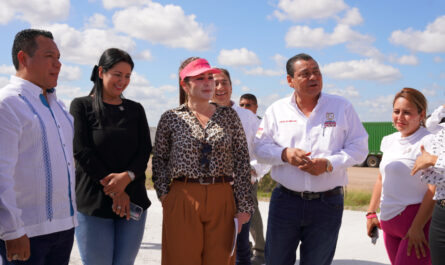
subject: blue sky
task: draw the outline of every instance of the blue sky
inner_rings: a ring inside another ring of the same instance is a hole
[[[8,83],[9,75],[14,74],[10,52],[14,36],[19,30],[30,27],[51,30],[61,53],[62,66],[57,93],[68,106],[72,98],[88,94],[92,84],[89,79],[92,68],[106,48],[117,47],[128,51],[136,62],[131,82],[124,94],[127,98],[141,102],[145,108],[150,126],[156,126],[160,115],[166,110],[178,105],[177,70],[180,62],[190,56],[198,56],[208,59],[212,66],[224,67],[230,71],[233,81],[233,98],[236,102],[242,93],[252,93],[258,96],[260,116],[272,102],[293,93],[285,81],[285,60],[298,53],[304,52],[313,56],[321,66],[324,84],[323,91],[344,96],[352,102],[363,121],[390,121],[393,95],[404,87],[411,87],[421,90],[429,100],[429,114],[436,107],[445,103],[445,2],[441,0],[394,0],[390,1],[336,0],[271,0],[267,1],[249,0],[204,1],[190,0],[185,1],[115,0],[9,0],[0,2],[0,33],[2,37],[0,59],[0,87]]]

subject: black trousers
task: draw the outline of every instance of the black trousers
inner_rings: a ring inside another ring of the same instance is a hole
[[[429,242],[431,254],[432,264],[435,265],[441,265],[445,264],[445,207],[436,204],[433,213],[432,220],[430,225],[429,238]]]
[[[8,262],[6,258],[6,251],[5,242],[0,239],[0,255],[4,265],[68,265],[74,240],[74,228],[50,234],[33,237],[30,238],[30,245],[31,255],[29,260],[25,261],[16,261]]]

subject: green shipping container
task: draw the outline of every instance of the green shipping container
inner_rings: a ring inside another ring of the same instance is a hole
[[[381,159],[382,153],[380,149],[381,141],[384,136],[394,133],[397,130],[393,127],[392,122],[363,122],[363,125],[367,132],[369,136],[368,141],[368,147],[369,151],[368,155],[366,159],[362,164],[371,167],[378,167]]]

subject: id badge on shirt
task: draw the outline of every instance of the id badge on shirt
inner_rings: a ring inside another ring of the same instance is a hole
[[[327,112],[326,115],[326,119],[323,126],[323,130],[322,134],[324,137],[325,133],[325,129],[328,127],[336,127],[336,124],[335,117],[334,113]]]

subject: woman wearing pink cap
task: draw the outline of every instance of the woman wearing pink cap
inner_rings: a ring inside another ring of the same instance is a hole
[[[213,74],[220,71],[212,68],[205,59],[191,57],[184,61],[179,68],[180,106],[163,114],[157,128],[153,161],[153,179],[155,188],[163,206],[163,227],[162,264],[202,264],[223,265],[235,263],[231,255],[234,238],[234,217],[240,226],[249,220],[255,206],[250,195],[251,190],[249,158],[246,138],[239,118],[233,108],[220,106],[209,102],[213,95],[215,87]],[[229,183],[233,181],[233,188]]]

